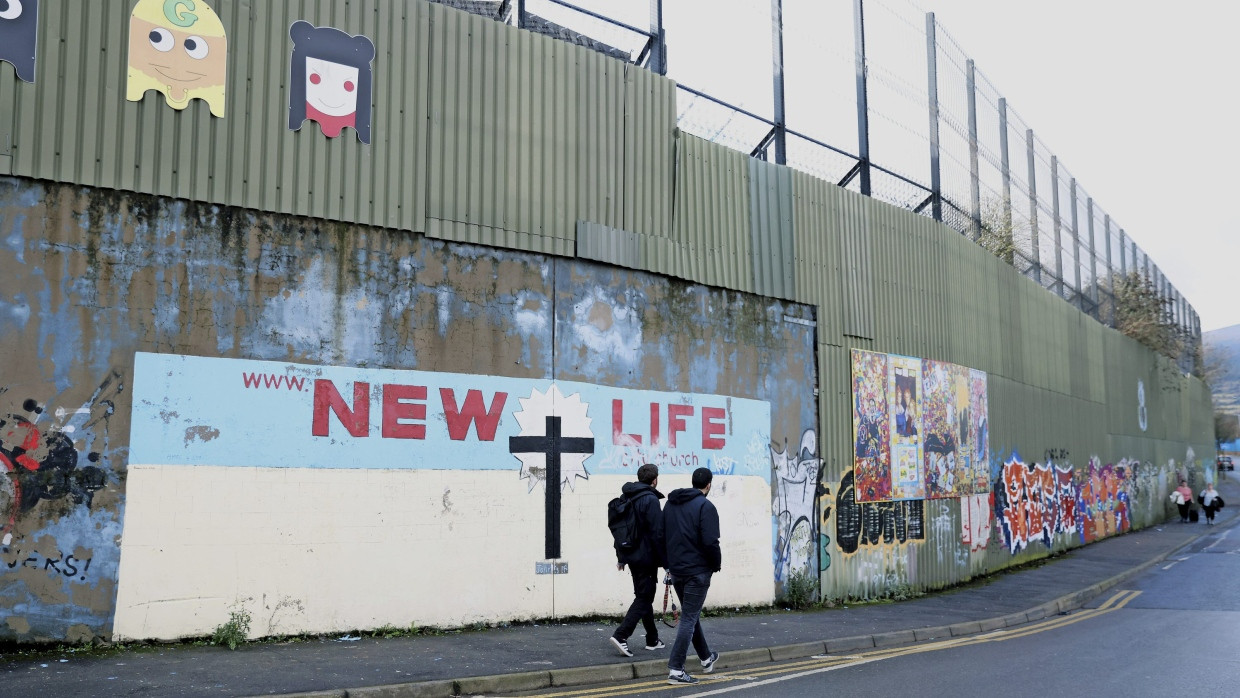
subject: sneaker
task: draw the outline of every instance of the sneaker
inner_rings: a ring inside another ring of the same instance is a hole
[[[671,685],[693,685],[699,683],[699,680],[693,677],[684,671],[671,671],[666,682]]]
[[[634,656],[633,652],[629,649],[626,641],[623,641],[613,636],[614,637],[609,638],[611,643],[623,656],[630,657]]]
[[[660,640],[656,640],[653,645],[649,644],[645,645],[645,649],[649,651],[653,651],[665,648],[665,644]]]
[[[708,658],[704,660],[700,660],[704,673],[713,673],[714,666],[719,657],[718,652],[712,652]]]

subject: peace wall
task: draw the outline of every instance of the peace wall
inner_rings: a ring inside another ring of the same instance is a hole
[[[936,589],[1167,519],[1167,492],[1181,475],[1197,486],[1213,475],[1210,392],[1199,380],[1071,307],[955,232],[931,220],[678,132],[672,82],[600,54],[420,0],[295,4],[195,0],[212,9],[211,31],[192,34],[187,2],[144,9],[126,0],[42,0],[35,23],[1,31],[35,31],[34,61],[0,55],[0,572],[1,638],[25,643],[206,635],[238,608],[252,614],[254,636],[620,613],[630,585],[614,567],[604,508],[641,461],[659,463],[663,491],[686,485],[693,467],[711,467],[723,526],[724,569],[712,586],[712,605],[767,604],[805,578],[826,598],[877,599],[900,589]],[[204,50],[219,59],[210,92],[191,93],[158,81],[132,94],[128,78],[138,49],[148,66],[167,41],[190,61]],[[353,112],[314,117],[313,60],[328,60]],[[314,37],[374,48],[332,62]],[[290,32],[298,21],[337,32]]]

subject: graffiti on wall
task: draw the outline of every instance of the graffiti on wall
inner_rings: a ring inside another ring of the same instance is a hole
[[[97,388],[85,404],[72,408],[58,407],[49,409],[33,398],[26,398],[22,404],[23,413],[10,413],[0,416],[0,466],[6,476],[0,480],[0,540],[8,546],[19,519],[42,501],[65,500],[90,507],[95,493],[107,484],[107,473],[98,465],[107,448],[106,429],[96,431],[115,411],[114,397],[124,389],[121,373],[113,371]],[[84,456],[78,452],[79,444],[86,449]]]
[[[971,495],[960,498],[961,514],[961,541],[972,552],[977,552],[986,548],[992,532],[993,493]]]
[[[815,507],[823,461],[818,455],[817,434],[811,428],[802,434],[799,447],[795,452],[790,451],[785,443],[781,448],[770,447],[774,496],[772,510],[776,520],[777,537],[774,549],[774,557],[776,581],[784,581],[795,571],[810,571],[816,549],[820,545]]]
[[[1124,460],[1114,465],[1101,465],[1097,458],[1091,458],[1087,471],[1079,475],[1071,464],[1053,460],[1041,463],[1026,464],[1015,453],[1003,464],[1001,474],[995,484],[994,513],[1008,549],[1013,555],[1037,541],[1049,548],[1058,534],[1079,535],[1080,542],[1087,543],[1131,529],[1130,502],[1134,482],[1132,461]]]
[[[842,479],[839,490],[835,498],[836,542],[843,553],[854,553],[862,546],[901,544],[911,541],[925,541],[924,500],[910,500],[879,502],[857,502],[854,490],[854,474],[850,470]]]
[[[1080,539],[1082,543],[1088,543],[1110,536],[1129,531],[1131,527],[1130,505],[1132,494],[1133,480],[1129,463],[1124,461],[1119,464],[1103,464],[1095,457],[1090,459],[1089,469],[1079,488],[1080,498],[1078,509]]]
[[[0,396],[10,407],[0,415],[0,577],[7,594],[28,601],[10,606],[0,628],[16,637],[63,636],[67,639],[88,640],[96,636],[107,637],[112,617],[119,553],[120,517],[113,491],[119,481],[113,469],[114,450],[111,421],[120,395],[129,388],[123,373],[113,369],[82,402],[51,399],[20,392],[21,388],[0,389]]]

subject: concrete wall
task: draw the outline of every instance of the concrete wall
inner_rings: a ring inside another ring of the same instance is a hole
[[[112,192],[6,178],[0,182],[0,318],[4,389],[6,490],[0,596],[7,611],[3,636],[21,641],[89,638],[169,638],[208,633],[239,606],[252,612],[258,634],[335,631],[386,625],[456,625],[476,621],[621,611],[631,584],[614,567],[605,504],[644,460],[663,466],[662,489],[685,486],[694,466],[710,466],[719,476],[712,498],[723,514],[726,568],[712,592],[713,603],[764,604],[775,598],[770,444],[798,443],[817,423],[813,309],[583,261],[439,242],[400,233]],[[515,453],[509,438],[542,433],[549,415],[562,416],[565,435],[591,439],[594,453],[564,460],[559,527],[568,574],[537,574],[547,552],[545,456]],[[381,386],[422,386],[427,399],[406,393],[388,401]],[[651,410],[657,410],[657,446],[651,447]],[[323,382],[341,402],[330,406]],[[364,427],[353,420],[369,404]]]

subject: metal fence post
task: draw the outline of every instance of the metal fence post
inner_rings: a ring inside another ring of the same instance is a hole
[[[775,153],[775,164],[786,165],[786,137],[784,51],[783,41],[782,0],[772,0],[772,44],[773,54],[772,58],[774,103],[774,125],[773,129]]]
[[[1030,226],[1032,261],[1035,281],[1041,284],[1040,244],[1038,226],[1038,205],[1036,179],[1036,161],[1034,137],[1032,129],[1027,129],[1026,136],[1030,209]]]
[[[1059,194],[1058,167],[1057,156],[1051,155],[1051,164],[1052,210],[1055,251],[1055,256],[1056,291],[1061,298],[1063,297],[1063,260],[1061,220]]]
[[[970,168],[970,183],[972,230],[971,238],[975,241],[979,239],[981,232],[980,174],[979,172],[975,63],[973,59],[966,59],[966,78],[968,114]]]
[[[939,110],[937,83],[937,64],[936,25],[934,12],[927,12],[926,19],[928,85],[929,134],[931,178],[931,195],[933,216],[935,220],[942,221],[940,155]]]
[[[871,179],[868,116],[868,102],[866,52],[865,44],[863,0],[854,0],[854,25],[858,139],[859,170],[861,195],[871,196]]]
[[[650,0],[650,29],[653,42],[649,66],[650,70],[657,75],[667,75],[666,36],[663,24],[663,0]]]
[[[1120,229],[1119,234],[1120,246],[1119,250],[1120,254],[1120,272],[1122,277],[1126,277],[1128,273],[1127,258],[1127,248],[1126,235],[1124,230]]]
[[[526,0],[517,0],[517,28],[525,28],[527,24]]]
[[[1105,279],[1107,286],[1107,293],[1113,302],[1108,303],[1107,324],[1113,326],[1114,324],[1114,279],[1115,279],[1112,254],[1111,222],[1108,214],[1104,214],[1104,232],[1106,243]],[[1101,287],[1099,291],[1101,294]]]
[[[1089,269],[1088,288],[1090,292],[1090,298],[1095,304],[1094,317],[1098,317],[1097,309],[1098,297],[1097,271],[1096,269],[1097,261],[1094,214],[1093,198],[1088,196],[1087,203],[1088,235]]]
[[[1071,227],[1071,235],[1073,250],[1074,282],[1078,309],[1084,311],[1084,304],[1080,260],[1079,217],[1076,179],[1071,177],[1070,182]]]
[[[998,104],[1000,139],[1001,176],[1004,236],[1007,245],[1013,252],[1009,261],[1015,267],[1015,258],[1014,249],[1015,245],[1012,214],[1010,162],[1008,136],[1007,107],[1005,98],[999,97]]]

